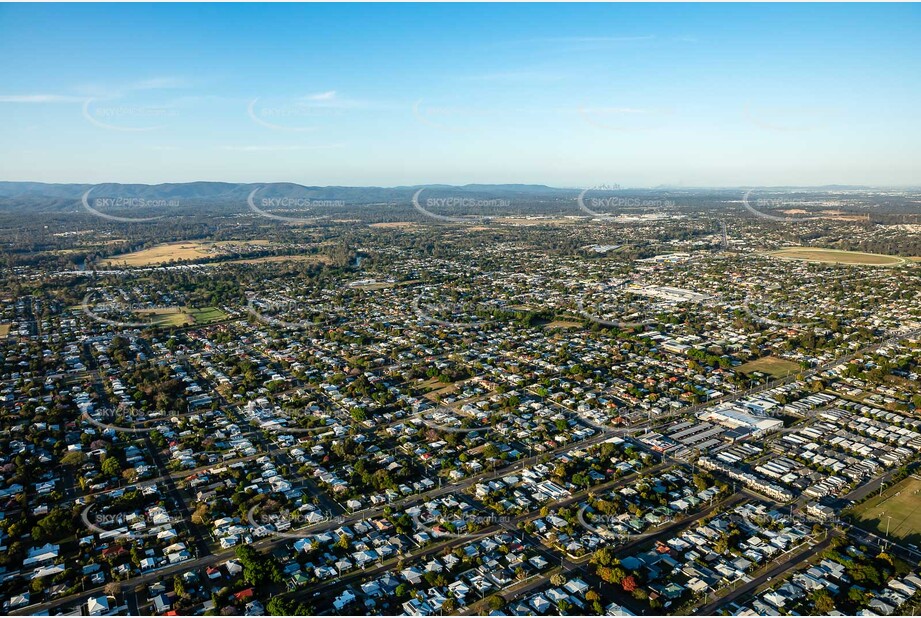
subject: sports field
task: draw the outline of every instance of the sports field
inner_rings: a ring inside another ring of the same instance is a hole
[[[895,256],[810,247],[790,247],[775,251],[769,252],[765,255],[779,258],[811,262],[822,263],[852,265],[892,266],[908,263],[905,258]]]
[[[888,523],[890,536],[914,542],[921,538],[921,482],[921,478],[910,476],[899,483],[884,490],[882,496],[872,498],[855,509],[855,514],[860,520],[860,526],[868,530],[885,534]]]
[[[227,318],[227,314],[215,307],[205,307],[185,310],[192,316],[196,324],[205,324],[222,320]]]
[[[143,310],[136,312],[141,321],[162,326],[182,326],[196,324],[205,324],[221,320],[227,317],[225,313],[219,309],[212,307],[190,309],[181,307],[169,307],[150,310]]]
[[[756,372],[760,372],[771,376],[775,378],[781,378],[796,372],[800,369],[800,365],[795,362],[771,356],[767,356],[741,365],[735,370],[739,373],[750,374]]]

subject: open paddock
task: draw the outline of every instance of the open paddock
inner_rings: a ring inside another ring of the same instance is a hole
[[[765,253],[769,256],[781,259],[830,264],[876,266],[894,266],[907,264],[906,258],[896,256],[811,247],[789,247],[779,250]]]

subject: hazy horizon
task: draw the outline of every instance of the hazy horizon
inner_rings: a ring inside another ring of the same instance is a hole
[[[20,180],[0,179],[0,183],[63,185],[102,185],[109,184],[150,186],[206,183],[240,185],[279,184],[291,184],[306,187],[374,188],[391,189],[431,186],[459,187],[480,185],[485,186],[525,186],[544,187],[557,190],[569,190],[596,189],[613,191],[628,190],[667,190],[671,189],[690,190],[734,190],[757,189],[822,189],[830,187],[845,189],[876,189],[913,190],[921,188],[921,183],[911,184],[850,184],[844,183],[772,185],[653,185],[646,186],[634,185],[604,185],[592,186],[552,185],[544,183],[510,182],[427,183],[395,184],[391,185],[381,184],[308,184],[285,180],[267,181],[210,180],[204,179],[181,181],[126,182],[107,180],[96,182],[75,181],[71,182],[35,180]]]

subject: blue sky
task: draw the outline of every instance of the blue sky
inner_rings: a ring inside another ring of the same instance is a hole
[[[525,182],[575,187],[617,183],[623,186],[725,186],[849,184],[921,184],[921,5],[470,4],[204,5],[5,5],[0,9],[0,179],[63,182],[289,181],[312,185],[375,185]]]

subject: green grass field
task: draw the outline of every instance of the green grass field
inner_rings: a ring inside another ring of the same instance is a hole
[[[850,265],[891,266],[904,264],[908,261],[902,257],[877,254],[810,247],[788,247],[783,249],[767,253],[767,255],[779,258],[796,260],[809,262]]]
[[[800,364],[780,358],[769,356],[740,365],[736,370],[739,373],[751,374],[757,371],[775,378],[781,378],[796,372],[800,369]]]
[[[872,498],[855,509],[854,513],[860,520],[858,525],[868,530],[885,534],[888,523],[890,536],[916,544],[921,538],[921,492],[921,479],[911,476],[883,491],[882,496]]]
[[[172,307],[147,311],[138,311],[137,314],[142,321],[165,327],[208,324],[225,319],[227,315],[222,311],[214,307],[197,308]]]
[[[183,326],[193,323],[192,317],[181,308],[177,307],[172,307],[163,309],[149,310],[143,310],[135,312],[140,317],[140,321],[161,326]]]
[[[187,310],[188,312],[194,320],[196,324],[205,324],[223,320],[227,318],[227,315],[219,309],[214,307],[203,307],[205,308],[189,309]]]

